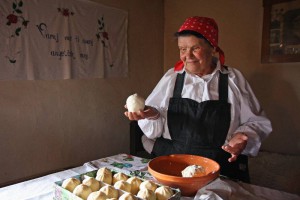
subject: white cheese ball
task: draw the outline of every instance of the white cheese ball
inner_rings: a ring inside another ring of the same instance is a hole
[[[132,95],[127,98],[126,103],[127,108],[129,112],[139,112],[140,110],[144,110],[145,104],[145,99],[140,96],[136,93]]]
[[[170,197],[174,195],[174,194],[171,188],[167,186],[162,186],[158,187],[155,191],[155,192],[157,200],[166,200],[170,198]]]
[[[126,181],[128,178],[128,176],[121,172],[116,173],[113,177],[113,184],[117,183],[116,182],[121,180]]]
[[[81,182],[84,184],[88,186],[92,189],[93,193],[95,191],[98,191],[100,189],[101,185],[99,181],[92,177],[88,177],[86,178]]]
[[[149,180],[147,180],[141,183],[139,188],[140,190],[144,189],[148,189],[154,191],[157,189],[157,185],[153,182]]]
[[[110,185],[112,185],[112,176],[113,176],[111,171],[107,168],[103,167],[104,168],[101,168],[97,171],[96,180],[101,181]]]
[[[91,188],[90,187],[83,184],[79,184],[81,185],[76,186],[73,192],[73,194],[74,194],[79,197],[85,200],[87,200],[87,199],[90,194],[91,193],[93,192]]]
[[[115,188],[118,189],[125,191],[130,193],[131,191],[131,184],[125,181],[121,180],[119,181],[117,181],[114,185]]]
[[[122,194],[119,198],[119,200],[136,200],[136,198],[133,194],[129,193],[126,193]]]
[[[79,180],[75,178],[69,178],[65,180],[64,180],[62,184],[62,187],[71,192],[74,192],[72,191],[76,188],[75,187],[81,184],[80,180]]]
[[[137,198],[138,197],[142,199],[149,200],[156,200],[156,196],[154,192],[155,191],[150,190],[145,188],[145,189],[140,190],[137,194]]]
[[[182,173],[182,177],[199,177],[205,175],[205,171],[204,167],[197,165],[191,165],[187,167],[180,173]]]
[[[108,198],[118,198],[119,196],[119,191],[115,188],[113,186],[107,185],[103,187],[100,189],[100,191],[105,193],[106,194]]]
[[[138,193],[140,185],[142,182],[142,180],[135,176],[132,176],[134,177],[129,177],[131,178],[127,179],[127,182],[131,184],[131,193],[135,195]]]
[[[91,193],[90,194],[87,199],[88,200],[105,200],[107,199],[107,195],[103,192],[100,191],[96,191]]]

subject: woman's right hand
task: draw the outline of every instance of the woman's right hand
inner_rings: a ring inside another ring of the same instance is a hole
[[[124,114],[126,114],[124,115],[130,119],[128,120],[134,120],[136,121],[141,119],[145,119],[154,120],[158,119],[160,115],[159,111],[155,108],[150,106],[145,106],[144,110],[140,110],[139,112],[130,112],[126,111]],[[127,110],[126,104],[125,107]]]

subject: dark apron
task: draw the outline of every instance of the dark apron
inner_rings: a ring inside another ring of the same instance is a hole
[[[237,179],[245,182],[249,182],[248,163],[248,157],[240,154],[235,162],[227,162],[231,155],[223,150],[221,148],[225,141],[229,129],[231,116],[230,103],[228,103],[228,74],[224,74],[220,73],[219,84],[219,100],[210,100],[199,103],[191,99],[181,98],[181,94],[184,83],[185,72],[177,75],[173,96],[170,100],[168,110],[168,127],[172,140],[166,139],[162,137],[157,139],[154,145],[152,153],[154,156],[158,156],[174,154],[189,154],[198,155],[213,159],[219,163],[221,167],[221,175],[223,175],[233,179]]]

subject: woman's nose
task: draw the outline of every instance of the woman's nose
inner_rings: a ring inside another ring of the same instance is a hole
[[[186,51],[185,54],[186,57],[189,58],[193,57],[193,53],[191,49],[190,49]]]

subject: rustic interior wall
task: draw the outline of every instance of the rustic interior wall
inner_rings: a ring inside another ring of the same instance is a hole
[[[128,41],[129,63],[129,78],[69,80],[45,81],[1,81],[0,88],[0,156],[1,160],[0,171],[0,186],[61,169],[81,165],[87,161],[123,152],[129,154],[129,122],[123,114],[125,110],[124,105],[127,97],[131,94],[137,92],[146,97],[153,88],[163,73],[163,1],[159,0],[150,1],[144,0],[94,0],[105,5],[122,9],[128,12]]]

